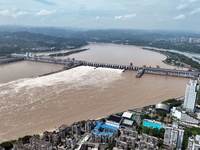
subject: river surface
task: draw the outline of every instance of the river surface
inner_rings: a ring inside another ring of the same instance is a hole
[[[69,70],[41,77],[31,77],[58,70],[59,70],[64,66],[51,64],[23,61],[21,62],[13,63],[0,66],[0,142],[7,140],[14,139],[26,135],[42,133],[46,130],[49,130],[57,128],[63,124],[70,124],[79,120],[96,118],[130,109],[141,107],[151,104],[155,104],[167,99],[179,97],[184,95],[186,84],[189,80],[185,78],[158,76],[159,75],[143,75],[142,78],[135,78],[137,72],[131,71],[122,72],[122,70],[116,69],[86,67],[82,66]],[[121,45],[107,44],[91,44],[87,46],[91,50],[69,56],[68,57],[82,60],[98,62],[104,62],[118,64],[128,64],[132,61],[134,65],[142,66],[141,65],[155,66],[158,65],[161,67],[174,68],[163,63],[162,61],[166,58],[165,56],[155,52],[144,50],[138,47]]]
[[[0,83],[5,83],[11,81],[12,81],[23,78],[29,77],[33,77],[44,74],[51,72],[54,72],[62,69],[63,67],[62,65],[54,64],[43,63],[27,61],[20,61],[18,62],[12,63],[0,65]]]
[[[113,64],[117,64],[128,65],[132,62],[134,66],[141,66],[146,65],[147,67],[152,66],[150,67],[155,67],[158,65],[162,68],[168,68],[175,69],[173,68],[179,69],[183,69],[181,68],[167,65],[161,61],[166,59],[166,56],[160,54],[156,52],[152,51],[145,50],[139,47],[135,46],[126,45],[108,44],[104,44],[94,43],[84,47],[82,48],[90,48],[90,50],[88,50],[82,53],[78,53],[67,56],[61,57],[64,58],[68,58],[68,57],[77,59],[78,60],[83,60],[93,62],[109,63]]]

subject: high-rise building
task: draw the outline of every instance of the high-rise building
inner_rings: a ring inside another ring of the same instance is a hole
[[[168,146],[172,149],[179,149],[177,150],[181,149],[182,145],[183,137],[184,134],[184,130],[176,128],[177,127],[166,127],[165,129],[164,138],[164,142],[163,144]]]
[[[199,150],[200,148],[200,135],[196,135],[195,137],[190,137],[188,140],[188,145],[187,149],[190,150]]]
[[[66,138],[66,137],[68,133],[68,129],[67,125],[61,125],[63,126],[59,127],[59,136],[63,137],[61,138]]]
[[[93,124],[92,120],[87,120],[85,124],[85,131],[86,133],[90,133],[93,129],[94,128],[94,124]]]
[[[195,107],[197,98],[197,93],[199,88],[198,81],[193,79],[190,79],[190,82],[187,84],[186,89],[185,95],[184,106],[183,106],[186,110],[186,111],[190,112],[194,112],[195,111]]]

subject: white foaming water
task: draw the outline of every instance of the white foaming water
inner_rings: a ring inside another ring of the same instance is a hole
[[[68,88],[74,88],[74,87],[78,88],[80,87],[89,85],[101,87],[99,86],[106,86],[106,84],[114,80],[119,79],[122,72],[123,71],[118,69],[98,68],[94,69],[93,67],[85,67],[81,66],[76,68],[58,73],[52,74],[51,75],[34,78],[30,78],[22,79],[15,81],[3,84],[0,84],[0,88],[8,86],[9,87],[13,89],[17,92],[22,88],[26,88],[29,89],[38,87],[51,86],[57,84],[64,84],[62,83],[70,84]],[[3,90],[0,94],[6,93],[8,92]]]
[[[66,90],[71,90],[69,89],[77,90],[87,86],[91,86],[101,88],[103,89],[109,85],[108,83],[121,78],[122,70],[117,69],[99,68],[94,69],[93,67],[86,67],[82,66],[73,69],[45,76],[33,78],[20,79],[20,80],[15,81],[3,84],[0,84],[0,103],[1,105],[0,110],[14,107],[18,107],[30,104],[38,101],[42,98],[53,95],[58,94],[63,91]],[[53,89],[52,90],[51,92],[38,93],[38,91],[47,91],[45,90],[49,88]],[[13,96],[13,95],[17,95],[18,102],[12,100]],[[25,96],[27,100],[21,100],[20,97],[24,99]],[[59,86],[62,85],[62,89],[61,86]]]

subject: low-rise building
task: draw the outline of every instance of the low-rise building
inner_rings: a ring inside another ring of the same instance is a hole
[[[122,116],[124,118],[126,118],[131,119],[133,115],[133,114],[127,111],[123,113]]]
[[[199,124],[200,122],[199,120],[189,115],[184,111],[179,108],[173,107],[172,110],[172,116],[176,117],[178,119],[183,122],[193,124]]]
[[[86,143],[82,144],[80,150],[98,150],[99,148],[99,144],[95,143],[85,142]]]
[[[65,138],[61,139],[61,142],[60,147],[63,147],[64,149],[71,150],[75,149],[77,142],[76,143],[76,138],[74,137],[70,138],[67,138],[63,139]]]
[[[133,137],[137,139],[138,137],[138,132],[136,131],[132,131],[134,130],[120,128],[120,131],[121,135],[124,135]]]
[[[143,133],[141,137],[139,142],[138,143],[138,149],[147,150],[158,150],[159,149],[158,145],[159,141],[158,143],[158,138],[156,137],[150,136],[146,134]]]
[[[156,104],[155,109],[155,110],[159,110],[164,111],[168,113],[169,113],[170,109],[169,105],[160,103],[158,104]]]
[[[38,138],[34,136],[29,139],[29,143],[25,144],[24,144],[21,142],[17,141],[17,142],[13,144],[13,149],[11,150],[52,150],[53,148],[52,144],[48,142],[41,140]]]
[[[123,150],[131,149],[135,147],[135,144],[137,140],[137,138],[129,136],[124,135],[120,135],[120,137],[116,139],[116,147],[120,149],[125,149]]]
[[[122,118],[120,116],[114,115],[110,115],[107,119],[105,124],[116,127],[117,128],[119,128],[122,121]]]
[[[121,124],[120,127],[120,128],[124,128],[134,130],[136,130],[137,124],[135,120],[127,119],[123,119]]]
[[[138,138],[138,132],[136,131],[134,131],[130,129],[122,129],[124,128],[120,129],[120,133],[121,133],[119,137],[117,138],[116,139],[116,146],[117,148],[126,150],[129,149],[134,148]]]

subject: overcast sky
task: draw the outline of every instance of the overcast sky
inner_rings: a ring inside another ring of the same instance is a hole
[[[200,0],[0,0],[0,25],[14,24],[17,25],[45,26],[72,27],[97,29],[114,28],[141,29],[169,29],[190,30],[194,30],[198,31],[200,28]]]

